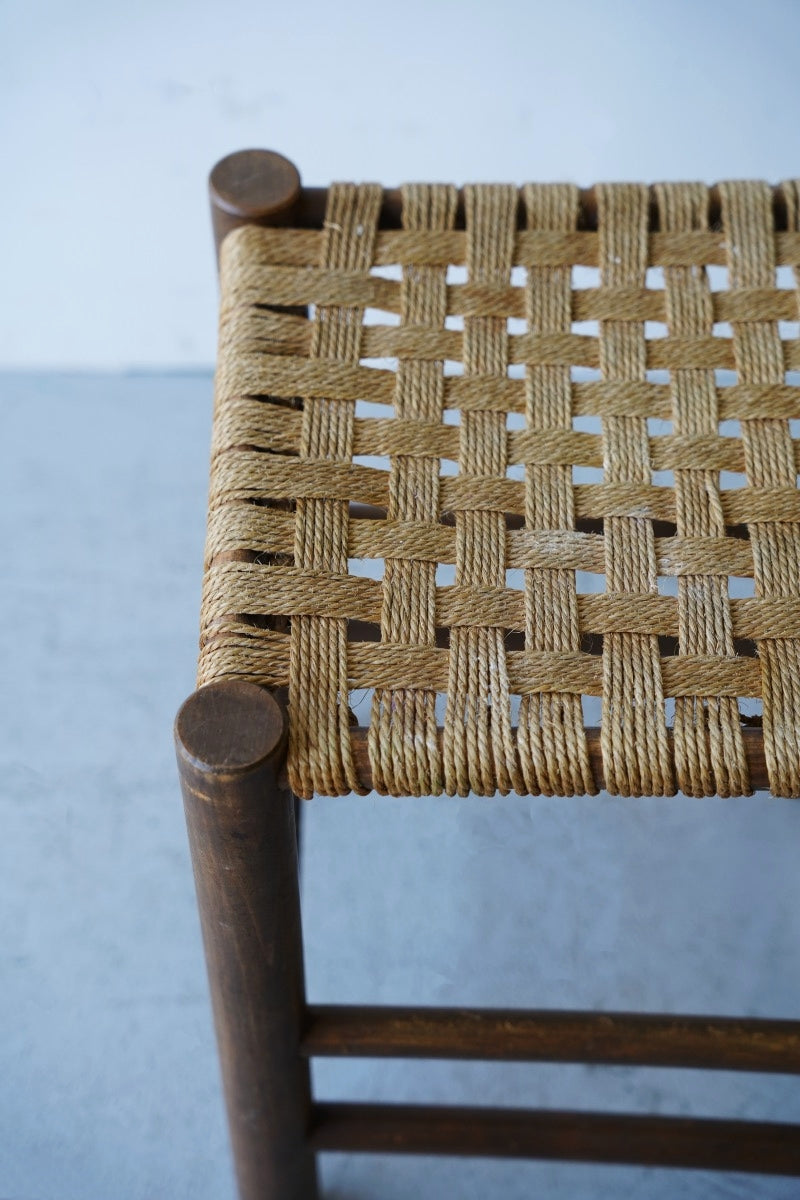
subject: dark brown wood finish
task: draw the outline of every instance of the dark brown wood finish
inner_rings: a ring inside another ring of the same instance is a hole
[[[310,1005],[300,1051],[310,1056],[394,1057],[559,1062],[612,1065],[674,1067],[778,1073],[800,1075],[800,1021],[649,1014],[504,1010],[441,1009]]]
[[[306,1141],[310,1110],[309,1068],[299,1051],[304,1008],[304,980],[293,796],[277,784],[276,769],[284,750],[286,730],[283,710],[266,691],[245,682],[219,682],[194,692],[182,707],[175,722],[176,745],[234,1154],[241,1200],[312,1200],[316,1195],[315,1158]]]
[[[767,1175],[800,1175],[800,1127],[786,1124],[577,1112],[466,1108],[435,1106],[336,1103],[315,1105],[311,1142],[318,1151],[484,1156],[736,1171]]]
[[[246,224],[253,224],[273,226],[287,224],[296,220],[296,207],[302,192],[299,172],[292,162],[276,152],[256,149],[235,152],[220,160],[211,171],[209,185],[213,231],[217,253],[224,237],[234,229]]]

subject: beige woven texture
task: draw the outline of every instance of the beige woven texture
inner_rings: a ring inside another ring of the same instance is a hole
[[[579,194],[572,185],[472,186],[414,185],[402,189],[402,229],[380,229],[381,188],[343,184],[330,188],[323,230],[241,228],[226,239],[221,254],[221,315],[199,682],[238,677],[289,692],[289,781],[299,796],[360,791],[352,743],[352,697],[372,693],[368,745],[373,781],[380,792],[411,795],[517,792],[569,795],[596,791],[584,727],[584,706],[599,696],[603,777],[609,791],[625,795],[743,795],[751,790],[741,728],[756,700],[762,702],[765,761],[773,794],[800,797],[800,505],[797,434],[800,429],[799,184],[782,185],[788,229],[775,232],[772,189],[759,182],[720,185],[721,221],[709,228],[709,190],[701,184],[599,185],[596,230],[581,229]]]

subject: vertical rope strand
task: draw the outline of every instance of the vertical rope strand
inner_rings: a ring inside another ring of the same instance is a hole
[[[771,791],[777,795],[800,797],[800,639],[776,637],[757,639],[762,681],[764,748]],[[733,295],[739,290],[775,287],[775,244],[771,190],[759,182],[731,182],[721,184],[722,215],[729,261],[729,284]],[[800,522],[763,521],[749,525],[757,597],[796,597],[800,578]],[[775,489],[796,487],[797,470],[788,420],[752,418],[741,421],[747,479],[749,487]],[[776,321],[732,321],[734,350],[739,380],[745,384],[784,384],[785,373],[783,349]]]
[[[666,731],[658,640],[650,634],[604,633],[602,747],[607,791],[623,795],[659,795],[672,793],[674,786]],[[605,184],[597,187],[601,277],[601,288],[643,288],[647,268],[648,190],[641,185]],[[652,523],[646,516],[609,516],[604,523],[607,591],[651,595],[657,592],[657,574]],[[607,483],[652,484],[646,418],[609,415],[603,419],[604,472]],[[646,346],[643,320],[605,320],[600,323],[600,362],[604,381],[644,381],[646,377]]]
[[[439,794],[443,787],[442,759],[436,725],[435,692],[423,689],[375,689],[369,733],[369,752],[377,791],[413,795]],[[435,645],[435,591],[436,561],[407,558],[387,558],[384,578],[381,629],[383,642],[414,647]],[[391,465],[388,519],[436,523],[439,517],[439,458],[432,455],[393,455]],[[399,359],[395,395],[395,419],[412,423],[441,423],[444,400],[443,361],[403,358]],[[407,265],[403,269],[402,324],[420,329],[443,330],[447,311],[446,267]],[[448,230],[454,226],[458,192],[451,186],[408,185],[402,189],[403,228],[407,230]]]
[[[526,791],[549,795],[569,795],[595,792],[584,731],[580,696],[573,693],[544,692],[523,697],[520,708],[518,744]],[[526,569],[526,648],[541,651],[579,652],[580,638],[574,570],[541,567]],[[525,528],[533,530],[575,530],[572,468],[568,465],[530,463],[526,464]],[[526,365],[526,426],[529,431],[572,430],[572,389],[569,365]],[[571,267],[530,267],[526,287],[526,315],[530,335],[571,333]],[[571,185],[528,184],[523,191],[529,230],[572,231],[577,227],[579,197],[577,188]]]
[[[454,626],[451,631],[448,694],[445,716],[444,757],[446,789],[463,795],[472,790],[484,794],[524,788],[511,726],[510,700],[503,629],[472,626]],[[471,284],[509,284],[515,236],[518,193],[512,186],[472,185],[464,189],[467,238],[467,270]],[[504,588],[506,563],[506,521],[502,507],[456,512],[456,585]],[[505,479],[507,465],[507,436],[505,412],[473,409],[462,413],[459,471],[464,478]],[[491,382],[507,377],[508,355],[507,321],[504,317],[468,316],[464,322],[464,375]]]
[[[678,786],[686,795],[745,795],[750,789],[736,698],[731,696],[712,697],[678,696],[675,703],[674,748]],[[682,575],[678,581],[679,650],[681,654],[732,657],[734,653],[732,621],[725,575]],[[705,269],[688,266],[669,266],[664,269],[668,331],[671,337],[699,337],[712,335],[714,319],[711,293]],[[725,531],[720,497],[718,472],[699,468],[675,470],[677,537],[704,538],[724,537]],[[719,430],[718,404],[713,368],[676,368],[671,374],[674,434],[717,438]],[[664,232],[690,232],[707,228],[708,192],[703,184],[657,184],[660,227]]]
[[[348,687],[346,618],[297,615],[291,623],[289,696],[290,728],[288,767],[291,786],[297,795],[306,797],[315,792],[331,795],[360,790],[352,757]],[[378,186],[337,184],[329,188],[321,266],[342,271],[367,271],[371,265],[382,192]],[[294,555],[296,567],[347,576],[348,500],[304,498],[297,500]],[[300,446],[300,460],[349,463],[352,457],[355,401],[314,397],[305,399]],[[312,336],[310,359],[358,364],[363,312],[360,307],[332,307],[318,306]]]

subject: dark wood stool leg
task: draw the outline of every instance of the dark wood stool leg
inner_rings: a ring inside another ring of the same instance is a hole
[[[176,719],[176,745],[239,1189],[242,1200],[316,1200],[317,1190],[315,1159],[306,1141],[311,1106],[308,1062],[299,1055],[305,998],[293,795],[278,784],[277,773],[285,747],[285,713],[271,695],[245,682],[218,682],[201,689],[186,700]]]
[[[261,150],[244,150],[232,153],[218,162],[211,171],[209,182],[212,222],[217,254],[226,233],[247,224],[274,226],[291,222],[301,195],[301,180],[296,166],[283,156],[273,151]]]

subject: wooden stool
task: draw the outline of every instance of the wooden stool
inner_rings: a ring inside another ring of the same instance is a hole
[[[376,790],[393,795],[526,793],[571,796],[606,790],[623,795],[743,795],[759,789],[800,797],[800,496],[797,485],[800,390],[786,375],[800,369],[800,340],[781,339],[779,322],[799,320],[800,184],[610,184],[582,192],[570,185],[412,185],[395,192],[373,185],[304,189],[294,165],[274,153],[248,150],[221,161],[211,175],[212,214],[220,257],[221,315],[198,689],[177,715],[176,741],[239,1185],[243,1200],[316,1197],[317,1150],[487,1155],[674,1166],[800,1175],[800,1128],[786,1124],[585,1113],[313,1102],[307,1060],[318,1055],[400,1056],[671,1066],[800,1074],[800,1022],[629,1014],[311,1006],[305,1001],[294,797]],[[367,726],[354,722],[349,692],[368,689],[373,697]],[[580,594],[575,572],[604,574],[605,592]],[[726,289],[711,290],[709,268],[728,268]],[[754,581],[751,595],[737,595],[731,579]],[[590,468],[594,479],[573,481],[573,467]],[[354,560],[374,561],[373,576],[353,568]],[[599,728],[583,719],[600,702]]]

